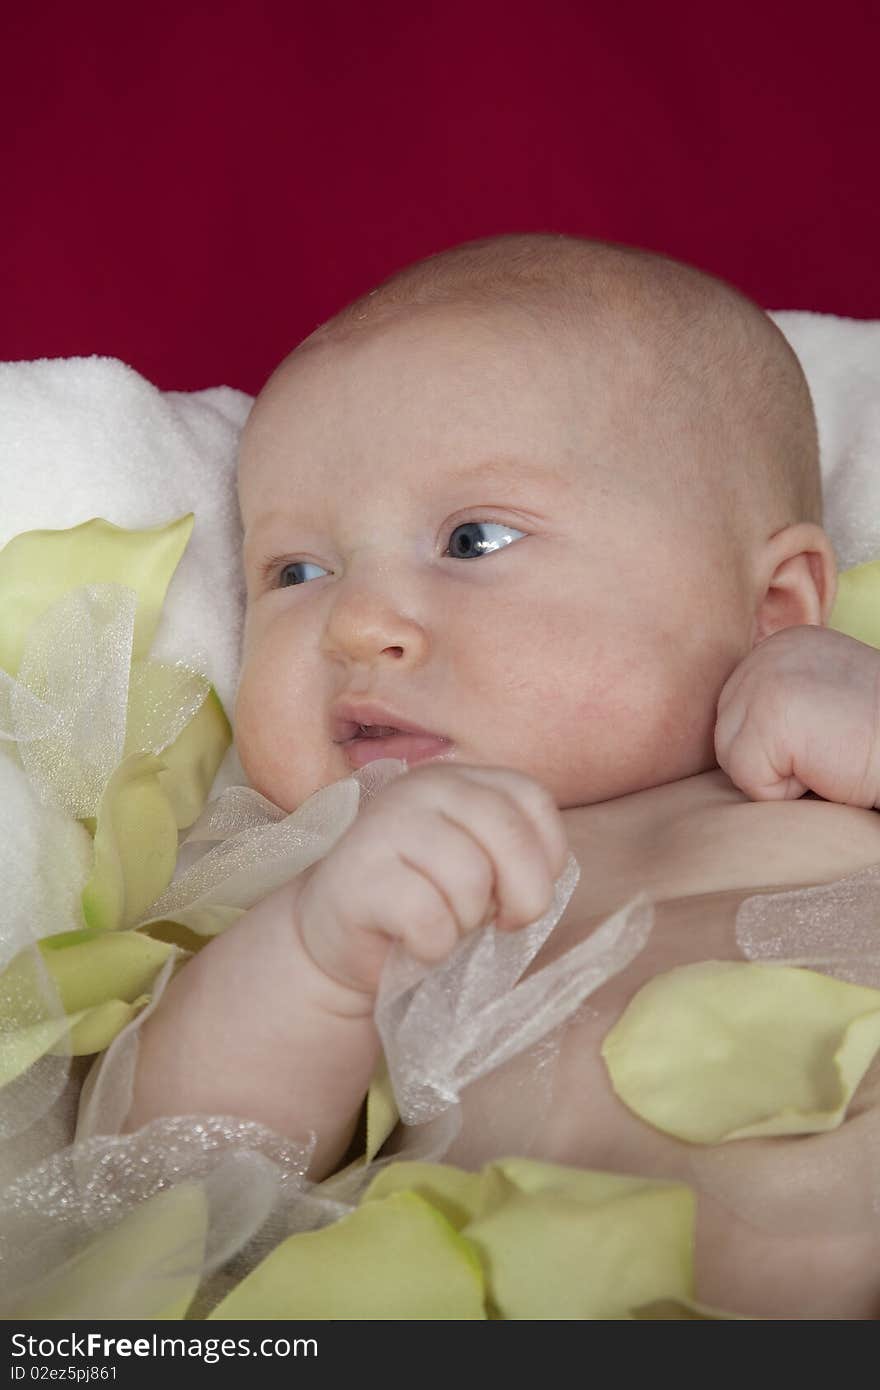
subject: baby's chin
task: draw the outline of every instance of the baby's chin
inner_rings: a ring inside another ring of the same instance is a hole
[[[260,760],[248,759],[247,751],[238,748],[238,756],[249,787],[264,797],[288,815],[297,810],[311,797],[331,784],[352,776],[352,770],[342,763],[337,767],[327,767],[322,769],[284,768],[275,760],[268,766]]]

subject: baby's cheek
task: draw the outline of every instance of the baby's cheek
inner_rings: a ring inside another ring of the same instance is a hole
[[[714,706],[710,692],[698,672],[681,670],[668,662],[668,654],[655,654],[658,659],[648,660],[640,656],[620,665],[614,673],[613,694],[609,691],[606,713],[608,749],[616,754],[617,795],[651,786],[661,785],[693,776],[714,766]]]
[[[255,697],[255,684],[253,675],[246,664],[241,674],[233,710],[233,726],[235,743],[241,763],[252,786],[268,795],[261,783],[264,754],[263,745],[267,722],[265,709],[261,719]]]
[[[234,735],[239,758],[251,786],[279,806],[291,811],[327,779],[318,750],[321,734],[321,720],[316,717],[315,696],[308,697],[309,683],[288,659],[285,649],[278,644],[273,644],[245,663],[241,674],[233,711]]]
[[[273,800],[277,800],[279,773],[283,764],[285,739],[291,737],[291,707],[277,678],[262,663],[246,662],[239,684],[233,714],[234,735],[240,760],[252,786]]]

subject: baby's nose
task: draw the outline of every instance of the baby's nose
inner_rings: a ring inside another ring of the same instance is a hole
[[[428,635],[423,624],[405,613],[386,597],[362,591],[337,599],[327,620],[322,649],[329,655],[360,662],[370,662],[381,658],[402,661],[416,666],[425,660],[430,646]]]

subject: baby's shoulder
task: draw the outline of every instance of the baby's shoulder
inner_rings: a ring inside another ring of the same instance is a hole
[[[583,872],[571,910],[585,917],[612,911],[641,888],[657,901],[739,889],[756,890],[833,881],[880,862],[880,812],[828,802],[811,794],[792,801],[751,801],[718,767],[697,776],[565,813],[571,849]]]
[[[729,796],[683,808],[658,831],[657,869],[667,888],[677,888],[679,895],[745,888],[762,888],[834,881],[880,862],[880,812],[829,802],[810,794],[791,801],[753,801],[738,792],[739,800]]]

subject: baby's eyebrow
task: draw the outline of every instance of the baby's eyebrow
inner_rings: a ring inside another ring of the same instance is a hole
[[[570,478],[564,471],[544,462],[533,462],[511,456],[490,456],[456,468],[450,469],[440,476],[440,480],[458,485],[462,483],[482,481],[524,483],[563,486],[570,482]],[[278,507],[259,516],[246,528],[243,550],[246,557],[254,546],[256,536],[265,528],[279,522],[299,522],[302,513]]]
[[[282,509],[274,509],[273,511],[262,514],[248,525],[244,532],[242,552],[246,562],[251,552],[255,549],[257,537],[262,531],[273,523],[279,521],[296,521],[295,515]]]
[[[486,478],[539,483],[564,483],[568,481],[567,475],[562,471],[544,462],[531,462],[527,460],[510,456],[492,456],[451,471],[446,475],[454,482],[459,482],[472,480],[477,481]]]

